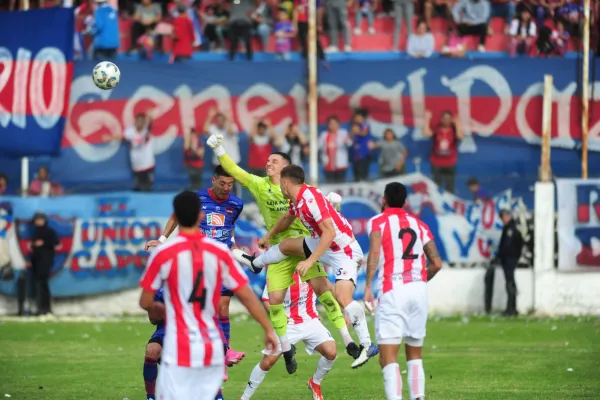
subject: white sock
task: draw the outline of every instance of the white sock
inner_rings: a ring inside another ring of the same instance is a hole
[[[281,347],[281,352],[283,353],[290,350],[291,349],[291,345],[287,336],[287,334],[283,334],[285,335],[278,335],[280,341]]]
[[[257,389],[264,379],[268,372],[269,371],[263,371],[260,367],[260,365],[256,365],[251,373],[250,377],[245,390],[241,398],[243,400],[249,400],[254,394]]]
[[[372,344],[364,310],[362,306],[356,301],[353,301],[345,307],[344,311],[348,316],[353,327],[357,335],[361,345],[367,348]]]
[[[402,400],[402,379],[401,377],[398,363],[393,363],[385,366],[382,370],[384,382],[384,386],[387,400]]]
[[[252,264],[258,268],[263,268],[267,265],[278,263],[286,259],[288,257],[283,254],[279,248],[279,245],[274,245],[276,246],[271,247],[265,252],[260,255],[256,258],[254,260]]]
[[[349,333],[348,329],[345,325],[343,328],[339,329],[339,331],[343,339],[344,344],[346,347],[349,343],[353,342],[353,339]]]
[[[331,369],[335,360],[329,360],[322,355],[318,362],[317,368],[313,376],[313,382],[320,385],[321,381],[323,380],[326,375]]]
[[[407,362],[408,371],[407,376],[410,398],[417,399],[425,396],[425,377],[422,360],[420,359],[414,359]]]

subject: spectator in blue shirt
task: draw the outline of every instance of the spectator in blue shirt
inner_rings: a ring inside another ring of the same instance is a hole
[[[352,146],[350,150],[355,181],[364,181],[368,180],[369,172],[369,168],[371,160],[371,150],[376,146],[371,135],[368,124],[365,120],[364,112],[358,111],[355,115],[351,126],[350,133],[352,142]]]
[[[117,11],[104,0],[96,0],[98,6],[94,14],[95,25],[93,30],[94,40],[94,59],[99,60],[114,59],[117,51],[120,46],[119,29],[119,25]]]

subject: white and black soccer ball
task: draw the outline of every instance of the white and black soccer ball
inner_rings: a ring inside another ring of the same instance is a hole
[[[96,86],[101,89],[105,90],[109,90],[115,88],[119,84],[120,80],[120,71],[118,67],[113,63],[109,61],[104,61],[97,64],[94,68],[92,74],[93,81]]]

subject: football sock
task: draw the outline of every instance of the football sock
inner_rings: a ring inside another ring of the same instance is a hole
[[[407,376],[410,398],[420,398],[425,396],[425,377],[422,360],[420,359],[413,360],[407,361],[407,365],[408,369]]]
[[[327,291],[319,296],[318,299],[325,309],[327,314],[327,317],[338,330],[347,329],[346,324],[342,311],[338,303],[335,299],[331,291]]]
[[[362,306],[356,301],[353,301],[347,305],[344,310],[348,316],[353,327],[359,339],[360,343],[363,347],[367,348],[372,344],[364,310]]]
[[[283,254],[279,248],[279,245],[274,245],[276,246],[271,247],[265,252],[258,256],[252,263],[254,267],[259,268],[263,268],[267,265],[278,263],[286,259],[288,257]]]
[[[282,348],[282,352],[288,351],[291,347],[289,341],[287,337],[287,318],[283,304],[274,305],[271,303],[269,316],[274,329],[280,340]]]
[[[155,400],[155,394],[156,382],[158,371],[157,360],[149,357],[145,357],[143,369],[143,374],[147,396],[147,399]]]
[[[319,385],[326,375],[331,369],[335,360],[329,360],[322,355],[318,362],[317,368],[313,376],[313,382]]]
[[[268,372],[269,371],[263,371],[260,367],[260,365],[256,365],[251,373],[250,377],[245,390],[241,398],[243,400],[249,400],[253,395],[257,389],[264,379]]]
[[[227,317],[219,317],[219,323],[220,323],[224,338],[224,345],[228,348],[229,348],[230,338],[230,330],[231,332],[230,325],[230,321],[229,316],[225,316]]]
[[[216,397],[215,396],[215,400],[223,400],[224,398],[223,399],[222,389],[220,389]]]
[[[382,370],[384,382],[384,386],[387,400],[402,400],[402,379],[401,377],[398,363],[392,363],[385,366]]]

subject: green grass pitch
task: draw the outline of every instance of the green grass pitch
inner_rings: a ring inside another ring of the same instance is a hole
[[[539,319],[521,318],[512,320],[478,317],[464,318],[434,318],[429,321],[424,353],[427,399],[436,399],[600,399],[600,318]],[[145,345],[154,327],[140,318],[111,322],[28,322],[0,321],[0,398],[39,400],[144,400],[142,369]],[[350,369],[350,359],[338,343],[339,355],[333,369],[323,382],[324,397],[328,400],[352,400],[385,399],[378,359],[357,370]],[[235,349],[248,354],[240,364],[229,369],[230,380],[225,384],[224,395],[227,400],[239,399],[251,370],[260,358],[262,335],[256,323],[239,316],[232,318],[232,344]],[[255,395],[255,399],[291,400],[312,398],[305,385],[316,365],[317,356],[308,357],[300,344],[298,355],[298,372],[287,376],[282,362],[275,366]],[[407,400],[406,373],[404,373],[404,392]],[[401,356],[401,369],[405,370],[405,360]]]

